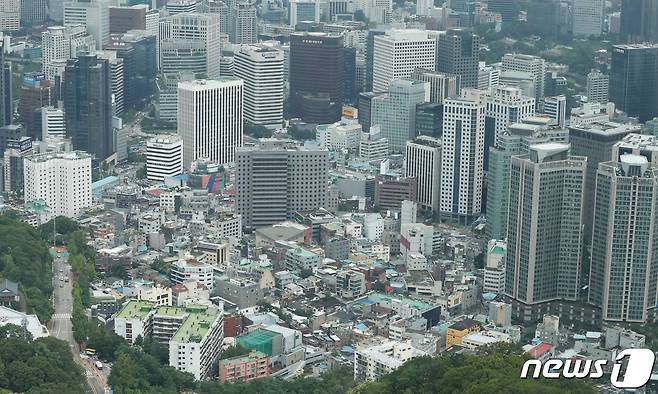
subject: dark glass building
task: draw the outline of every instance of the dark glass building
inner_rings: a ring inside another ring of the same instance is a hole
[[[51,82],[45,79],[45,74],[38,72],[28,73],[23,75],[21,83],[19,111],[20,120],[24,124],[27,135],[34,140],[41,140],[41,123],[36,123],[35,111],[45,106],[49,106],[53,105],[54,90]]]
[[[622,7],[620,27],[620,34],[626,42],[658,42],[658,0],[627,0],[622,2]]]
[[[12,104],[11,73],[11,67],[9,62],[5,63],[4,56],[4,44],[2,40],[0,40],[0,127],[11,124],[12,122]]]
[[[504,22],[518,20],[518,10],[514,0],[489,0],[487,7],[489,11],[496,12],[501,14],[502,20]]]
[[[324,33],[293,33],[290,37],[290,110],[293,115],[308,123],[332,123],[340,120],[344,94],[345,75],[344,52],[342,36]]]
[[[479,37],[466,29],[451,29],[445,34],[439,36],[437,59],[437,71],[460,75],[461,79],[461,87],[471,87],[476,88],[478,84],[479,58],[479,53],[480,41]]]
[[[610,87],[610,101],[614,102],[617,108],[625,112],[632,117],[638,117],[642,123],[658,115],[658,44],[646,45],[642,44],[632,45],[617,45],[613,46],[611,62]]]
[[[114,153],[112,126],[112,106],[110,74],[110,69],[108,61],[104,59],[100,59],[95,55],[82,55],[75,59],[68,60],[64,75],[64,105],[67,136],[72,139],[73,149],[82,150],[94,155],[97,160],[103,160]]]
[[[416,130],[415,135],[424,135],[439,138],[442,136],[443,115],[443,105],[434,103],[424,103],[416,105],[416,122],[415,126]]]
[[[383,93],[363,92],[359,94],[358,103],[358,120],[361,125],[364,132],[369,132],[370,130],[372,115],[371,111],[372,99]]]

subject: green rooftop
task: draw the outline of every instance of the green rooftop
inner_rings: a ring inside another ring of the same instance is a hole
[[[257,329],[243,336],[237,337],[236,340],[239,344],[249,349],[252,349],[263,353],[269,356],[272,356],[272,343],[274,337],[280,334],[265,330],[261,329]]]
[[[171,340],[178,342],[191,342],[200,343],[209,330],[211,325],[218,318],[218,313],[210,313],[206,307],[198,306],[193,306],[195,307],[180,308],[183,312],[189,314],[181,326],[177,331]]]
[[[184,308],[180,307],[166,306],[161,306],[156,309],[156,314],[162,316],[169,316],[173,317],[184,316],[186,312]]]
[[[496,254],[505,254],[505,248],[504,248],[501,246],[495,246],[491,249],[491,253]]]
[[[120,312],[118,313],[117,318],[123,318],[127,319],[132,318],[137,318],[142,319],[147,316],[153,307],[153,303],[149,301],[144,301],[132,300],[125,304]]]

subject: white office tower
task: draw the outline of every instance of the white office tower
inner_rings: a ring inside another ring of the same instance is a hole
[[[174,15],[182,13],[190,13],[197,12],[200,2],[196,0],[172,0],[165,3],[165,8],[169,15]]]
[[[405,156],[405,176],[416,178],[417,198],[417,202],[421,209],[429,211],[438,212],[440,199],[441,140],[427,136],[419,136],[415,140],[407,142]]]
[[[519,123],[523,120],[535,114],[535,98],[524,96],[521,90],[517,88],[505,86],[497,86],[487,98],[486,105],[486,116],[493,119],[495,135],[493,141],[497,141],[498,137],[507,131],[508,126],[513,123]]]
[[[64,112],[60,109],[50,106],[41,108],[41,115],[42,135],[41,140],[44,141],[49,137],[60,136],[64,136],[66,135]]]
[[[588,73],[587,78],[587,89],[586,93],[589,103],[596,103],[607,104],[609,100],[608,101],[609,85],[609,76],[595,69]]]
[[[362,132],[359,148],[359,155],[362,160],[367,161],[372,161],[383,160],[387,158],[389,154],[389,146],[388,139],[381,135],[380,126],[375,125],[370,128],[369,132]]]
[[[20,22],[21,4],[21,0],[2,0],[0,3],[0,32],[5,31],[16,31],[20,30]]]
[[[387,24],[391,23],[392,19],[392,0],[362,0],[358,8],[363,10],[366,17],[369,21],[378,24]]]
[[[513,71],[530,73],[534,82],[535,102],[536,105],[541,105],[543,102],[545,88],[546,66],[546,62],[541,57],[514,53],[504,54],[502,61],[502,71]],[[499,83],[503,84],[502,77]]]
[[[416,15],[421,16],[428,16],[434,6],[434,4],[432,0],[418,0],[416,4]]]
[[[544,97],[544,113],[554,120],[557,125],[562,128],[566,128],[567,110],[567,103],[566,98],[563,94],[558,96]]]
[[[84,209],[92,206],[91,191],[91,155],[80,151],[64,153],[47,153],[30,156],[24,159],[24,183],[25,203],[43,201],[48,207],[50,217],[63,216],[74,218],[80,215]]]
[[[64,1],[64,26],[68,26],[80,24],[84,25],[88,33],[94,37],[97,49],[102,49],[104,44],[108,43],[110,38],[109,15],[109,11],[110,1],[106,0],[92,0],[88,2],[68,1]]]
[[[116,51],[107,50],[105,51],[96,51],[98,58],[107,59],[110,67],[110,74],[112,98],[113,115],[119,117],[123,115],[124,111],[124,66],[123,59],[118,57]]]
[[[424,30],[409,30],[393,29],[382,35],[375,36],[374,41],[373,64],[373,92],[385,92],[390,82],[396,79],[410,77],[416,68],[421,68],[429,70],[435,70],[435,61],[436,39],[428,36],[428,32]]]
[[[477,88],[480,90],[484,90],[491,91],[496,88],[499,84],[500,76],[500,69],[497,67],[491,65],[487,65],[486,62],[479,62],[478,77],[478,84]]]
[[[246,44],[253,44],[257,42],[257,13],[255,4],[249,1],[245,1],[241,2],[238,2],[233,9],[233,18],[232,28],[229,34],[230,42],[237,45]]]
[[[460,90],[460,78],[458,75],[429,70],[420,68],[416,68],[410,77],[415,80],[426,82],[426,94],[425,101],[428,102],[438,104],[442,104],[444,99],[448,97],[453,97],[459,94]]]
[[[589,38],[591,36],[599,37],[603,32],[603,27],[605,15],[605,0],[573,0],[572,9],[572,32],[575,37]]]
[[[383,136],[388,139],[390,152],[402,152],[405,148],[406,142],[414,137],[415,133],[416,105],[424,102],[425,96],[425,82],[408,79],[397,79],[392,81],[388,87],[388,93],[378,95],[372,98],[371,105],[371,125],[378,125]]]
[[[160,23],[160,38],[161,42],[168,40],[181,40],[201,42],[205,49],[207,76],[208,78],[215,79],[220,76],[221,40],[220,39],[220,22],[219,15],[213,14],[189,13],[181,13],[162,20]]]
[[[475,219],[481,213],[485,134],[486,97],[484,92],[471,89],[462,89],[461,97],[445,99],[444,104],[443,141],[441,171],[441,188],[440,211],[457,218],[462,222],[468,223]]]
[[[484,277],[483,292],[490,292],[498,294],[502,294],[504,292],[505,284],[505,265],[507,245],[505,241],[492,239],[488,242],[486,258],[486,262],[484,270]]]
[[[305,22],[309,21],[319,23],[320,21],[320,2],[317,0],[290,0],[289,5],[289,25],[294,28],[298,23],[303,21]]]
[[[182,139],[178,136],[168,136],[164,137],[157,137],[148,141],[147,144],[146,157],[147,179],[153,181],[162,182],[168,177],[179,175],[183,172],[183,146]]]
[[[242,146],[243,140],[243,80],[231,77],[223,77],[218,80],[199,80],[180,82],[178,86],[178,133],[183,138],[184,167],[188,169],[192,162],[203,158],[222,164],[226,164],[234,161],[236,147]]]
[[[505,294],[511,297],[514,315],[526,321],[539,319],[544,312],[547,303],[558,300],[574,300],[578,299],[580,265],[583,236],[582,232],[583,204],[587,158],[568,154],[569,144],[547,143],[530,146],[528,155],[512,157],[510,171]]]
[[[283,120],[284,73],[284,59],[283,51],[272,46],[260,45],[242,45],[234,54],[234,76],[244,81],[244,115],[245,121],[255,124],[273,128],[280,127]]]
[[[79,24],[77,25],[48,27],[42,34],[42,70],[48,80],[54,81],[59,74],[60,65],[68,59],[75,58],[81,53],[87,52],[90,53],[94,52],[96,48],[96,42],[93,36],[87,33],[85,25]]]
[[[199,40],[173,39],[169,39],[160,41],[159,53],[160,73],[167,75],[171,75],[181,73],[189,73],[193,75],[208,75],[208,66],[207,47],[206,42]]]

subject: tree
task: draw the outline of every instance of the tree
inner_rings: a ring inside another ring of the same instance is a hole
[[[244,126],[244,133],[252,137],[257,138],[270,138],[273,134],[272,130],[266,127],[261,125],[257,125],[247,121],[245,121]]]
[[[240,344],[236,344],[227,348],[226,350],[221,353],[220,359],[227,359],[239,356],[245,355],[250,353],[250,349],[246,348]]]

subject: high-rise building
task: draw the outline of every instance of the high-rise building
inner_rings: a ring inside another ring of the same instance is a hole
[[[486,130],[489,137],[486,146],[492,146],[493,142],[497,140],[498,136],[505,132],[510,124],[522,122],[520,121],[535,114],[535,98],[524,96],[520,89],[512,87],[502,86],[498,86],[488,96],[486,100],[486,116],[488,119],[487,125],[491,126]]]
[[[557,39],[559,35],[566,32],[570,27],[565,26],[561,17],[561,0],[531,0],[528,5],[527,16],[528,25],[533,27],[534,31],[544,37],[548,37],[552,39]],[[569,25],[572,23],[569,20]]]
[[[415,133],[415,125],[416,105],[424,102],[425,96],[425,82],[417,81],[409,79],[396,79],[391,82],[388,87],[388,93],[382,94],[372,98],[371,113],[371,126],[378,125],[383,136],[389,140],[389,147],[392,152],[403,152],[407,141],[413,138]]]
[[[19,116],[21,123],[25,126],[26,135],[30,137],[34,140],[41,139],[41,123],[34,120],[38,120],[41,114],[40,108],[46,106],[52,105],[52,99],[54,95],[51,82],[45,79],[45,74],[36,72],[34,73],[27,73],[22,76],[20,93]],[[38,110],[38,115],[34,113]]]
[[[196,76],[203,77],[208,75],[208,65],[207,50],[205,42],[198,40],[168,39],[160,41],[159,52],[160,56],[159,61],[161,73],[167,75],[179,73],[189,73]]]
[[[183,170],[183,146],[182,139],[177,136],[167,136],[165,137],[157,137],[150,140],[147,143],[146,155],[147,179],[159,182],[163,182],[166,177],[176,176],[181,174]]]
[[[471,89],[462,89],[460,97],[451,98],[444,100],[443,143],[441,169],[441,188],[440,211],[457,218],[462,222],[469,223],[481,213],[482,203],[483,172],[485,141],[486,98],[484,92]]]
[[[86,151],[94,156],[96,160],[104,160],[115,152],[112,129],[112,100],[111,83],[109,62],[94,55],[81,55],[76,59],[69,60],[66,66],[64,80],[64,105],[67,135],[72,139],[74,149]]]
[[[591,36],[599,37],[603,32],[603,26],[605,15],[605,0],[574,0],[572,6],[572,32],[575,37],[583,37],[587,38]]]
[[[291,0],[289,3],[289,25],[294,28],[299,22],[305,22],[310,21],[316,23],[320,23],[321,3],[317,0]]]
[[[568,143],[569,139],[568,131],[556,126],[550,118],[544,117],[531,117],[525,119],[523,123],[511,124],[508,128],[497,140],[495,146],[490,147],[488,157],[487,188],[486,198],[487,236],[491,239],[504,239],[507,235],[507,224],[510,166],[512,156],[528,154],[528,147],[532,145],[551,142]]]
[[[514,71],[530,73],[534,82],[535,100],[535,105],[540,106],[543,102],[543,98],[545,94],[546,62],[541,57],[514,53],[510,53],[503,56],[502,61],[502,71]]]
[[[610,161],[612,157],[613,146],[627,135],[631,133],[639,133],[641,129],[641,125],[606,123],[593,123],[593,124],[578,126],[569,128],[569,139],[571,146],[571,153],[574,155],[587,157],[587,174],[585,188],[585,196],[594,196],[596,181],[596,175],[599,163]],[[593,213],[594,206],[592,198],[587,198],[584,202],[583,222],[584,226],[585,242],[589,243],[591,234]]]
[[[344,84],[344,59],[343,40],[341,35],[322,33],[293,33],[290,37],[290,106],[294,116],[300,117],[306,123],[333,123],[340,120],[341,116]]]
[[[61,26],[50,26],[42,34],[42,70],[49,80],[55,82],[57,76],[59,76],[59,65],[69,59],[77,58],[78,55],[84,53],[93,53],[96,49],[96,45],[94,37],[87,32],[84,24]]]
[[[530,146],[528,155],[512,157],[510,175],[505,294],[512,298],[513,314],[525,320],[535,320],[541,317],[541,304],[556,300],[576,300],[578,296],[581,253],[583,240],[582,227],[582,215],[587,158],[568,155],[569,144],[547,143]]]
[[[208,159],[219,164],[226,164],[234,161],[236,148],[242,146],[243,140],[243,80],[231,77],[222,77],[218,80],[200,80],[180,82],[178,86],[178,132],[183,140],[183,164],[185,168],[189,168],[192,162],[199,159]]]
[[[75,151],[63,153],[51,152],[24,157],[24,192],[26,204],[37,201],[42,201],[48,206],[50,217],[63,216],[71,218],[78,217],[84,210],[92,205],[91,192],[91,156],[85,152]]]
[[[64,112],[60,109],[50,106],[41,108],[41,135],[40,140],[45,141],[48,137],[59,136],[65,136],[66,132],[65,125],[65,119]]]
[[[658,42],[658,0],[634,0],[630,1],[623,1],[622,6],[620,26],[620,33],[625,42]]]
[[[24,132],[22,126],[14,124],[11,124],[0,127],[0,155],[4,153],[10,141],[14,141],[19,140],[24,136]]]
[[[110,33],[109,10],[109,0],[92,0],[87,2],[69,1],[64,1],[64,10],[63,14],[64,20],[64,26],[69,26],[81,24],[85,26],[88,33],[94,37],[96,44],[96,48],[101,49],[109,40]]]
[[[451,29],[444,34],[439,36],[437,48],[436,61],[436,70],[447,73],[460,75],[461,88],[468,87],[476,88],[478,86],[480,37],[465,29]]]
[[[7,141],[7,148],[4,152],[2,169],[4,177],[4,192],[11,192],[19,194],[23,192],[24,188],[24,158],[33,154],[32,141],[31,137],[20,137],[19,139]],[[3,184],[0,184],[0,189],[2,189]]]
[[[374,58],[374,40],[376,36],[385,34],[387,30],[381,29],[372,29],[368,31],[366,39],[366,72],[365,91],[369,92],[373,91],[373,80]]]
[[[644,323],[655,317],[658,298],[656,282],[658,275],[658,255],[655,248],[658,235],[655,229],[658,212],[658,175],[656,147],[658,142],[654,136],[630,134],[614,146],[612,160],[599,164],[596,176],[590,279],[589,302],[601,308],[603,321]]]
[[[498,67],[491,65],[487,65],[486,62],[479,62],[478,76],[478,80],[477,89],[491,91],[496,88],[499,84],[500,74],[500,70]]]
[[[4,56],[5,54],[4,45],[4,41],[0,39],[0,127],[8,125],[12,123],[13,114],[12,109],[12,97],[11,66],[9,62],[5,62]]]
[[[237,2],[233,10],[232,30],[229,32],[230,42],[237,45],[244,44],[253,44],[257,42],[257,14],[255,4],[249,1]]]
[[[608,101],[609,83],[609,76],[595,69],[588,73],[587,77],[587,81],[586,94],[589,102],[595,102],[603,104],[607,104],[609,100]]]
[[[284,85],[283,72],[284,64],[283,51],[271,46],[261,45],[243,45],[234,53],[234,76],[244,81],[244,113],[245,121],[255,124],[268,126],[275,128],[280,126],[283,119],[283,107]]]
[[[220,28],[219,15],[215,14],[187,13],[181,13],[162,20],[160,23],[160,40],[179,40],[200,41],[204,43],[206,56],[207,78],[218,78],[220,75],[220,63],[221,53]]]
[[[658,44],[630,44],[628,45],[614,45],[612,49],[610,83],[610,101],[614,102],[617,108],[633,117],[638,117],[641,122],[647,121],[658,115]]]
[[[326,206],[328,201],[328,176],[329,158],[327,150],[309,147],[297,147],[290,141],[262,140],[258,146],[238,148],[236,155],[236,203],[238,212],[242,217],[244,227],[255,228],[266,226],[293,218],[295,212],[315,210]]]
[[[147,16],[155,12],[149,10],[149,6],[145,4],[136,4],[131,6],[111,6],[109,12],[110,34],[122,34],[132,30],[147,30]]]
[[[20,24],[21,4],[21,0],[3,0],[0,4],[0,31],[17,31],[21,28]]]
[[[427,31],[421,30],[407,30],[395,29],[387,31],[384,35],[374,36],[373,81],[373,92],[385,92],[392,80],[410,77],[416,68],[421,68],[433,71],[435,67],[436,47],[436,39],[427,35]]]
[[[405,176],[416,179],[417,189],[417,194],[416,194],[418,205],[422,209],[434,212],[438,212],[439,208],[440,194],[441,140],[425,136],[419,136],[415,140],[407,142],[405,156]]]
[[[125,108],[125,86],[124,79],[125,75],[124,64],[124,58],[117,58],[117,51],[105,50],[107,51],[97,51],[96,53],[99,58],[108,60],[108,62],[110,69],[110,75],[112,96],[113,116],[119,116],[123,115]]]
[[[514,21],[518,19],[518,11],[517,6],[513,0],[489,0],[487,4],[487,10],[501,14],[502,20],[504,22]]]
[[[417,68],[412,73],[411,78],[415,80],[426,82],[429,88],[425,100],[427,102],[435,104],[442,104],[444,99],[458,95],[460,91],[460,80],[458,75],[453,75],[421,68]]]
[[[20,16],[21,24],[26,25],[40,24],[47,20],[49,12],[48,11],[49,7],[48,0],[21,0],[20,11]]]
[[[544,110],[544,114],[548,116],[555,121],[558,126],[563,128],[566,127],[567,111],[567,103],[566,98],[563,94],[559,96],[550,96],[544,97],[544,104],[543,106]]]

